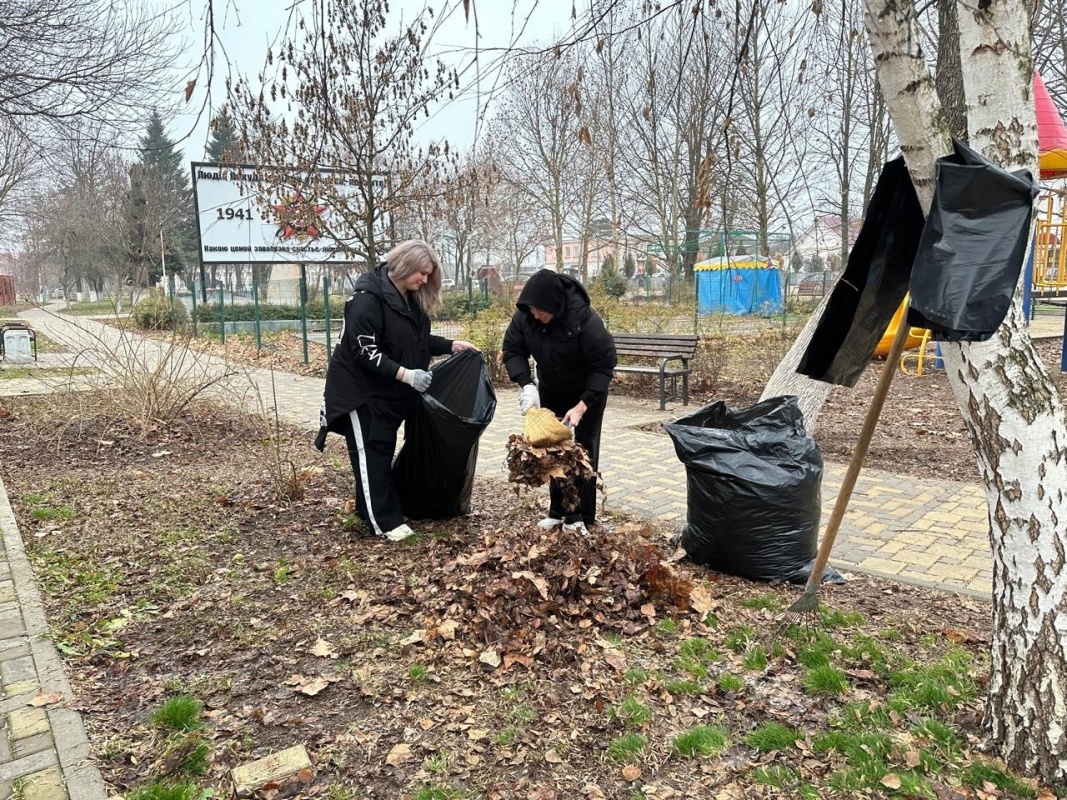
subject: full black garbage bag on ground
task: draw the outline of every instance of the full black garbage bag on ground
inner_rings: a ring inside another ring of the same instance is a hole
[[[735,413],[722,400],[708,405],[690,415],[662,425],[672,439],[679,458],[687,469],[688,519],[679,542],[691,559],[718,571],[760,581],[804,581],[811,570],[816,551],[821,512],[822,459],[814,439],[805,430],[796,397],[775,397]]]
[[[796,371],[816,380],[850,387],[855,385],[870,361],[878,343],[907,293],[913,265],[924,224],[924,216],[902,157],[884,164],[862,226],[848,258],[846,269],[832,291],[807,348]]]
[[[404,515],[413,519],[448,519],[469,513],[480,436],[491,421],[495,411],[496,399],[482,354],[466,349],[431,367],[433,379],[429,390],[421,396],[411,417],[406,421],[404,443],[392,468]]]
[[[937,341],[983,341],[989,339],[1005,319],[1021,272],[1029,238],[1033,201],[1039,191],[1029,170],[1021,170],[1009,173],[955,140],[953,154],[938,160],[934,201],[926,223],[913,268],[907,323],[929,329]]]

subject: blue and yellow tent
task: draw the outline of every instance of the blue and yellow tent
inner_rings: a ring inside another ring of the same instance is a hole
[[[699,313],[704,314],[722,313],[735,315],[776,313],[783,311],[782,272],[767,259],[748,256],[723,257],[700,262],[694,265]]]

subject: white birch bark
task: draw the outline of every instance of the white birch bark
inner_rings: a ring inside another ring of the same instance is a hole
[[[818,417],[834,384],[815,380],[795,372],[812,338],[830,295],[827,293],[796,338],[790,349],[779,363],[761,394],[760,401],[784,395],[795,395],[798,400],[798,406],[803,415],[805,429],[813,435],[817,425]]]
[[[992,749],[1015,769],[1056,785],[1067,778],[1067,740],[1065,734],[1067,675],[1067,602],[1067,548],[1064,543],[1067,512],[1067,434],[1062,403],[1021,322],[1019,293],[1004,324],[989,342],[942,347],[949,381],[972,438],[984,483],[991,524],[994,606],[993,652],[986,723]],[[985,13],[968,4],[960,7],[961,47],[971,143],[991,160],[1010,169],[1025,166],[1036,169],[1036,132],[1032,102],[1026,0],[994,0]],[[935,158],[950,147],[934,87],[917,44],[913,0],[865,0],[867,25],[878,73],[920,201],[929,209]]]
[[[996,752],[1013,768],[1057,785],[1067,778],[1067,557],[1067,430],[1061,398],[1032,346],[1027,328],[1022,323],[1021,291],[1017,289],[1010,315],[993,340],[943,350],[950,383],[975,445],[990,512],[993,565],[993,625],[991,677],[985,722]],[[1038,175],[1037,136],[1033,102],[1028,3],[1023,0],[996,0],[984,11],[960,7],[960,40],[970,145],[991,161],[1011,170],[1025,168]]]

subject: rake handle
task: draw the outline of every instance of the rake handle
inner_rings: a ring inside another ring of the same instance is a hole
[[[821,541],[815,562],[805,587],[805,594],[815,594],[822,581],[822,574],[825,568],[839,528],[844,516],[870,444],[899,362],[910,327],[906,322],[906,313],[901,319],[878,381],[855,448],[841,485],[835,504]]]

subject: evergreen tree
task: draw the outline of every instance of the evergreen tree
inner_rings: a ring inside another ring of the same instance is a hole
[[[231,116],[225,109],[224,111],[212,118],[210,126],[211,134],[205,150],[206,160],[213,163],[226,164],[236,164],[242,161],[243,157],[239,149],[239,138]]]
[[[197,246],[193,203],[188,170],[183,153],[177,149],[175,142],[167,136],[163,120],[156,110],[150,115],[145,135],[140,140],[140,160],[136,166],[140,174],[142,204],[137,214],[143,219],[138,226],[143,230],[143,246],[135,248],[140,250],[147,265],[147,275],[141,274],[135,279],[139,282],[158,280],[165,268],[168,274],[181,273],[195,261]]]
[[[624,260],[624,273],[626,278],[629,279],[633,277],[636,271],[636,264],[632,253],[627,253],[627,254]]]

